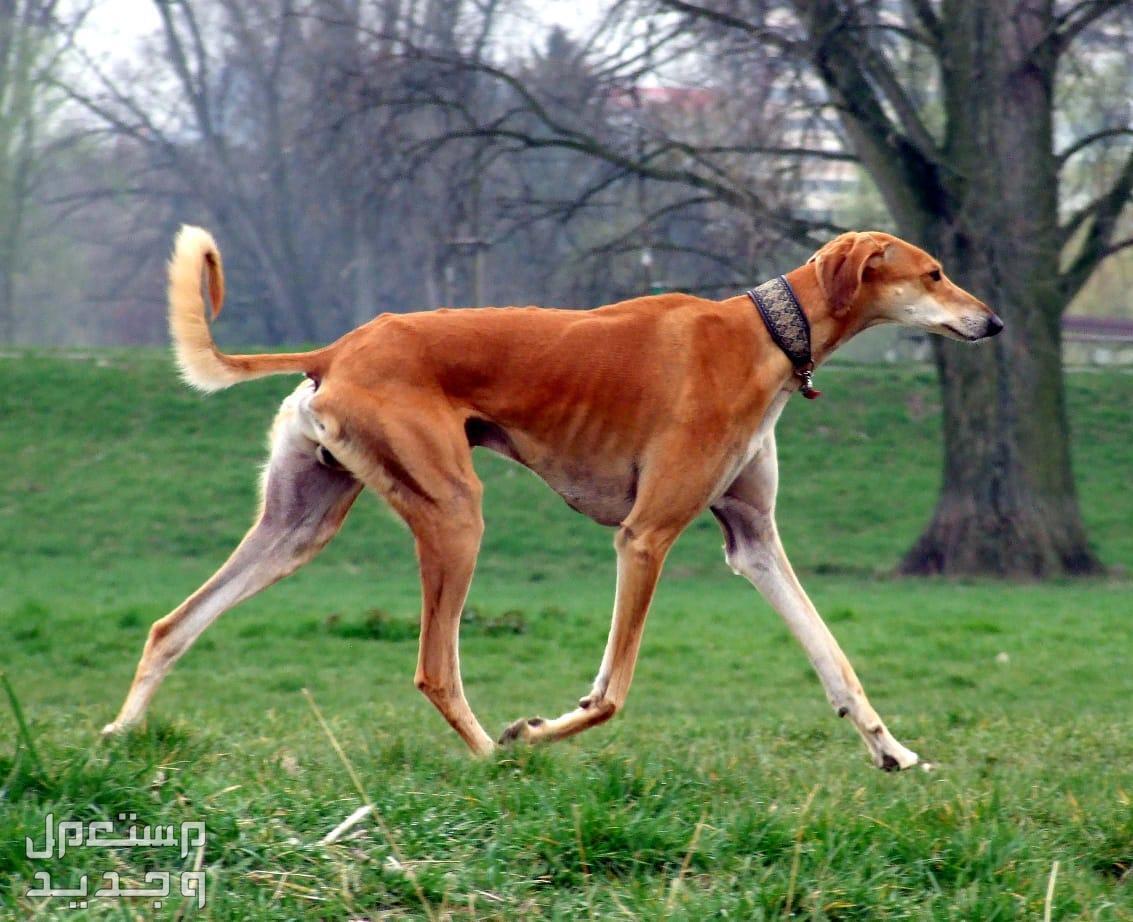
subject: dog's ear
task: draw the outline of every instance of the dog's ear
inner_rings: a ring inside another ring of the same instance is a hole
[[[876,267],[885,254],[886,245],[871,234],[851,232],[837,237],[814,254],[808,261],[815,264],[818,283],[835,317],[843,315],[853,302],[862,284],[862,279],[867,267]]]

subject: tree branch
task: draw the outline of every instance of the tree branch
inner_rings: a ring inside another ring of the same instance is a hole
[[[554,148],[571,150],[602,160],[635,175],[660,182],[681,184],[708,192],[723,203],[761,216],[776,227],[783,236],[805,246],[814,246],[818,241],[812,235],[815,230],[831,228],[824,222],[812,222],[786,215],[768,206],[751,190],[728,180],[715,164],[709,165],[714,175],[678,167],[665,167],[654,163],[663,153],[680,152],[693,159],[699,154],[694,146],[673,140],[666,141],[662,149],[655,149],[638,156],[632,156],[602,141],[594,135],[568,126],[551,114],[520,79],[499,67],[486,62],[454,61],[450,58],[418,49],[416,55],[428,60],[482,73],[499,81],[515,94],[522,104],[518,111],[535,119],[549,134],[542,136],[508,125],[509,116],[518,113],[514,109],[502,118],[481,125],[466,109],[466,127],[448,130],[431,141],[435,150],[452,141],[475,138],[511,141],[527,149]],[[451,108],[460,105],[435,95],[429,88],[432,103]]]
[[[941,158],[937,143],[918,114],[916,108],[885,58],[870,41],[861,39],[856,33],[864,30],[853,5],[846,7],[834,0],[796,0],[795,7],[809,10],[813,21],[821,31],[811,37],[821,45],[829,45],[832,51],[858,67],[878,88],[872,94],[870,124],[885,125],[888,132],[895,132],[898,125],[907,140],[925,160],[939,163]],[[884,112],[878,94],[888,102],[897,118],[895,126]],[[843,66],[835,69],[840,78],[839,89],[851,79]],[[862,105],[864,110],[866,103],[855,98],[854,102]]]
[[[1133,127],[1125,127],[1109,128],[1097,131],[1078,139],[1062,151],[1056,154],[1056,160],[1060,169],[1070,159],[1087,147],[1097,142],[1111,137],[1128,136],[1133,136]]]
[[[909,0],[909,4],[917,18],[931,37],[934,45],[939,45],[942,35],[942,24],[939,17],[928,0]]]
[[[1056,54],[1063,52],[1075,38],[1090,25],[1107,14],[1128,4],[1128,0],[1081,0],[1055,20],[1054,29],[1050,37],[1053,40]]]
[[[834,0],[792,0],[794,8],[806,20],[814,65],[828,88],[863,161],[872,173],[898,220],[914,217],[909,210],[932,211],[924,202],[938,195],[941,185],[941,154],[888,66],[876,51],[862,48],[865,43],[847,27],[855,24],[852,11]],[[896,124],[886,111],[882,99],[887,87],[890,104],[896,99],[895,111],[902,124]]]
[[[1119,224],[1119,220],[1133,193],[1133,151],[1131,151],[1116,179],[1108,190],[1079,212],[1061,229],[1062,239],[1066,241],[1084,224],[1088,222],[1089,226],[1078,252],[1066,270],[1061,273],[1060,283],[1065,295],[1065,299],[1068,303],[1088,280],[1099,264],[1113,252],[1113,238]]]
[[[1129,237],[1113,243],[1103,252],[1103,259],[1113,255],[1127,248],[1133,247],[1133,237]]]
[[[783,51],[797,53],[802,44],[788,38],[779,31],[758,25],[740,17],[682,0],[659,0],[662,6],[687,15],[695,19],[703,19],[726,28],[743,32],[758,39],[762,43],[771,45]]]

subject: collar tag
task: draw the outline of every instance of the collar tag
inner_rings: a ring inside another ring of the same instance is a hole
[[[812,361],[807,366],[796,368],[795,375],[800,378],[801,384],[800,390],[805,398],[812,400],[822,396],[822,392],[813,386],[813,376],[814,366]]]

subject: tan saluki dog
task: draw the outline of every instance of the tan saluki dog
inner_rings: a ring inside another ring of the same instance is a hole
[[[747,295],[714,302],[682,293],[644,297],[585,311],[526,308],[451,310],[377,317],[324,348],[298,354],[226,355],[217,349],[206,323],[202,276],[216,317],[225,288],[219,251],[207,231],[186,226],[178,236],[169,271],[170,324],[179,367],[187,382],[207,392],[275,373],[303,373],[307,378],[283,403],[273,425],[258,520],[223,566],[183,604],[153,625],[122,710],[104,734],[136,725],[163,677],[206,627],[227,610],[308,562],[336,533],[363,486],[372,487],[405,520],[415,539],[422,589],[419,656],[414,682],[477,755],[491,752],[496,745],[475,717],[463,692],[458,652],[459,623],[482,537],[481,486],[472,465],[471,448],[482,446],[530,468],[577,511],[616,530],[617,581],[612,624],[597,678],[577,706],[554,719],[529,718],[510,725],[499,741],[551,742],[611,719],[627,700],[648,608],[667,553],[682,530],[707,507],[722,523],[727,563],[756,586],[801,642],[836,713],[852,721],[877,766],[889,770],[911,767],[919,758],[894,738],[868,701],[855,672],[796,578],[778,537],[774,515],[777,480],[775,422],[801,380]],[[948,280],[935,258],[888,233],[871,232],[840,235],[785,277],[809,321],[814,360],[820,362],[855,333],[891,321],[970,342],[997,334],[1003,324],[986,305]]]

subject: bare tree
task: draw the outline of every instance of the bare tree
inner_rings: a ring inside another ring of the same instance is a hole
[[[144,80],[129,61],[112,70],[92,62],[66,89],[118,145],[130,146],[147,165],[148,181],[132,191],[155,206],[178,198],[183,206],[177,220],[205,221],[230,241],[233,295],[261,303],[226,315],[237,336],[273,342],[327,340],[384,309],[435,306],[444,293],[445,260],[455,239],[477,235],[474,225],[483,212],[472,193],[490,164],[462,154],[423,166],[410,149],[423,133],[436,133],[437,114],[400,104],[421,70],[392,53],[399,40],[471,54],[492,28],[492,4],[462,3],[403,4],[393,0],[368,5],[352,0],[211,0],[195,3],[155,1],[161,30],[151,41]],[[476,97],[475,78],[465,73],[463,87],[470,101]],[[170,210],[164,205],[153,212],[163,220]]]
[[[700,291],[738,290],[840,230],[842,217],[807,192],[831,170],[861,170],[873,180],[897,232],[941,255],[961,283],[986,297],[1007,320],[1009,332],[986,352],[936,345],[944,402],[945,460],[941,495],[932,522],[902,564],[906,572],[1030,576],[1098,572],[1074,495],[1060,356],[1060,315],[1105,259],[1132,244],[1126,211],[1133,185],[1133,126],[1128,101],[1131,0],[613,0],[606,17],[581,40],[554,35],[539,53],[525,56],[499,42],[504,0],[366,4],[356,0],[159,1],[163,76],[136,82],[99,71],[69,91],[119,139],[135,146],[169,200],[174,187],[234,241],[234,273],[245,253],[250,284],[233,287],[265,294],[271,309],[236,314],[265,340],[326,339],[380,308],[564,297],[584,305],[668,282],[673,266]]]
[[[16,333],[16,279],[24,257],[29,212],[45,162],[64,141],[52,119],[58,97],[52,93],[54,78],[78,14],[66,24],[56,17],[57,0],[0,0],[0,341],[12,341]]]
[[[732,286],[742,279],[759,225],[707,195],[664,181],[645,180],[625,166],[557,147],[499,144],[479,133],[479,125],[515,115],[532,132],[544,131],[536,118],[518,111],[514,89],[494,73],[495,61],[513,57],[521,77],[549,95],[549,111],[614,143],[640,144],[669,117],[696,117],[678,105],[671,113],[629,91],[608,94],[611,68],[592,47],[553,33],[544,49],[529,56],[499,44],[504,0],[419,3],[347,0],[205,0],[154,3],[160,30],[149,40],[143,75],[137,57],[90,65],[65,86],[103,133],[91,148],[91,168],[71,173],[67,209],[89,206],[71,228],[99,227],[83,245],[93,254],[116,245],[118,278],[104,287],[122,302],[93,313],[92,341],[147,341],[160,334],[152,289],[141,280],[156,278],[171,226],[184,220],[208,223],[226,240],[237,310],[225,312],[223,337],[260,341],[325,340],[383,310],[402,310],[445,305],[541,302],[585,307],[656,284]],[[652,271],[641,257],[651,252],[666,269]],[[106,163],[114,164],[101,184],[88,181]]]
[[[988,353],[935,344],[944,400],[945,455],[943,485],[933,521],[902,562],[904,572],[1036,577],[1099,572],[1079,514],[1071,467],[1060,353],[1060,315],[1102,261],[1133,242],[1119,232],[1133,183],[1133,127],[1127,107],[1116,121],[1076,124],[1077,135],[1056,139],[1061,79],[1076,55],[1091,57],[1092,67],[1115,53],[1127,82],[1129,0],[1016,0],[994,4],[976,0],[845,0],[626,0],[611,5],[612,16],[639,26],[606,57],[611,87],[638,85],[645,73],[690,72],[727,89],[726,98],[765,117],[755,122],[717,112],[714,132],[654,124],[631,139],[602,134],[560,113],[530,84],[505,67],[478,66],[510,88],[517,103],[500,117],[463,131],[516,147],[568,149],[661,184],[681,186],[749,217],[768,232],[806,247],[837,228],[832,221],[808,211],[797,182],[825,160],[857,160],[879,189],[897,232],[939,254],[962,284],[986,298],[1006,319],[1009,331]],[[1083,157],[1100,154],[1109,167],[1109,179],[1090,199],[1070,208],[1058,195],[1068,171]],[[799,125],[803,110],[826,122],[811,134]]]
[[[939,253],[967,287],[981,293],[1005,318],[1012,333],[994,346],[994,360],[940,342],[934,347],[944,395],[945,453],[943,487],[932,522],[902,562],[910,573],[988,573],[1017,576],[1092,573],[1100,569],[1080,519],[1072,474],[1061,362],[1060,319],[1063,312],[1103,259],[1132,242],[1118,239],[1117,229],[1133,188],[1133,151],[1127,146],[1113,181],[1097,197],[1060,221],[1060,173],[1073,156],[1101,140],[1133,135],[1131,123],[1088,132],[1057,148],[1055,134],[1057,78],[1076,42],[1097,20],[1131,6],[1117,0],[1055,4],[1049,0],[915,2],[905,20],[866,19],[855,4],[824,0],[796,0],[806,52],[827,89],[857,153],[878,186],[901,233]],[[933,65],[919,75],[934,82],[937,91],[926,96],[896,67],[894,46],[911,42]],[[1114,37],[1095,31],[1092,52],[1099,55]]]
[[[327,223],[335,220],[321,208],[327,197],[317,165],[302,155],[313,150],[306,138],[320,111],[302,65],[310,33],[291,0],[249,4],[226,0],[203,4],[155,2],[162,26],[143,80],[127,68],[111,74],[90,62],[81,79],[69,82],[67,91],[121,143],[128,142],[146,153],[154,171],[170,177],[196,200],[196,212],[237,244],[232,250],[250,262],[249,281],[258,282],[273,308],[253,314],[262,324],[261,339],[320,340],[349,326],[350,308],[342,299],[323,299],[322,273],[334,273],[338,267],[321,252]],[[236,290],[255,290],[251,283]]]

